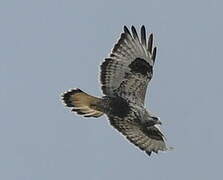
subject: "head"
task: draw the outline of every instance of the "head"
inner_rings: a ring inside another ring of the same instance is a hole
[[[158,124],[162,125],[160,124],[162,124],[160,120],[160,118],[155,116],[151,113],[146,112],[144,116],[144,118],[143,122],[148,126],[152,126]]]

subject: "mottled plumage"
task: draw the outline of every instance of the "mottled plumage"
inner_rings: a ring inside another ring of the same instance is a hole
[[[164,137],[158,126],[161,123],[157,117],[153,116],[150,112],[145,109],[144,104],[147,87],[149,82],[152,78],[153,74],[153,68],[156,56],[156,47],[153,47],[153,36],[151,33],[147,41],[145,27],[141,27],[140,38],[134,26],[131,27],[131,33],[125,25],[124,27],[124,31],[118,41],[115,45],[109,57],[105,59],[101,66],[101,74],[100,78],[103,92],[105,96],[101,98],[94,97],[85,93],[79,89],[75,89],[64,93],[62,96],[64,103],[74,111],[86,117],[98,117],[104,114],[108,116],[111,125],[123,134],[127,139],[149,155],[153,152],[164,151],[168,149],[166,146]]]

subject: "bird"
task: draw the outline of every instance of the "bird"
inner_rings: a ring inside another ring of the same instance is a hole
[[[145,99],[147,87],[153,76],[153,71],[156,58],[157,48],[153,43],[153,33],[149,34],[148,39],[147,38],[146,30],[143,24],[140,29],[140,36],[139,36],[135,27],[131,25],[131,28],[124,26],[123,30],[117,42],[114,46],[109,56],[105,58],[100,67],[100,78],[101,88],[103,93],[103,97],[95,97],[85,92],[78,88],[71,89],[63,93],[61,97],[64,104],[74,112],[85,117],[92,117],[97,118],[106,114],[111,125],[129,140],[129,142],[133,144],[150,156],[152,152],[157,153],[160,151],[166,151],[170,149],[166,144],[166,139],[160,129],[161,122],[159,117],[155,116],[151,111],[146,109],[145,104]]]

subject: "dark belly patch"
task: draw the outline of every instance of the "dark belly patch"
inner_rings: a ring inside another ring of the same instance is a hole
[[[127,116],[130,111],[130,109],[129,105],[126,100],[120,97],[115,97],[117,98],[112,98],[110,102],[111,112],[112,115],[117,116],[121,118],[123,118]]]
[[[152,73],[153,69],[153,67],[147,62],[143,59],[141,58],[136,58],[129,66],[129,67],[131,70],[131,72],[143,74],[141,75],[147,75],[148,73]]]

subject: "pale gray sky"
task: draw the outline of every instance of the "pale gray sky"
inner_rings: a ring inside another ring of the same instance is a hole
[[[104,180],[125,179],[132,180],[139,179],[143,180],[150,179],[157,180],[222,179],[222,160],[223,144],[222,140],[223,74],[222,70],[223,62],[222,54],[223,30],[223,2],[219,0],[192,0],[182,1],[178,0],[110,1],[97,0],[93,1],[49,0],[22,0],[18,1],[8,0],[0,1],[0,80],[1,84],[0,99],[0,144],[0,179],[9,180],[59,180],[63,179]],[[138,29],[143,23],[149,32],[153,32],[158,50],[154,76],[147,97],[147,107],[159,116],[163,122],[162,129],[167,136],[168,144],[175,147],[174,151],[164,153],[154,154],[150,157],[131,144],[112,127],[105,116],[97,119],[87,119],[74,115],[64,108],[59,99],[62,92],[71,88],[78,87],[85,91],[94,95],[100,96],[101,92],[98,79],[99,75],[99,65],[108,54],[122,31],[123,25],[135,25]]]

